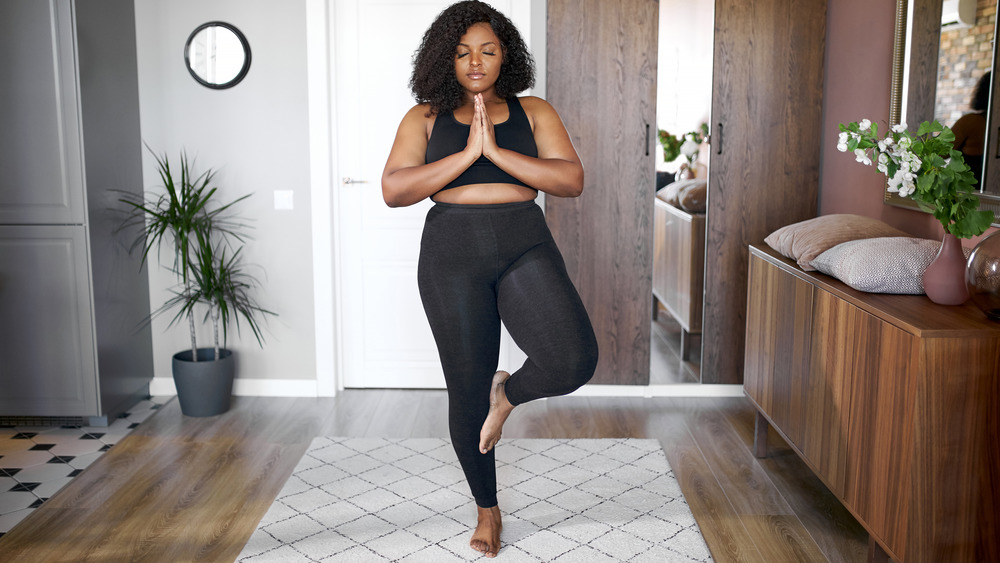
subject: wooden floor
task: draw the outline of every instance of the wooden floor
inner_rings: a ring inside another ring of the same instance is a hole
[[[230,413],[205,419],[183,417],[174,399],[0,540],[0,561],[60,562],[155,561],[233,561],[314,436],[389,437],[446,437],[446,394],[441,391],[347,390],[334,399],[236,398]],[[576,438],[631,437],[660,439],[716,562],[865,561],[867,534],[777,436],[771,436],[769,458],[759,461],[751,455],[753,412],[746,399],[608,398],[565,397],[528,403],[516,409],[505,428],[505,438]],[[470,523],[474,513],[470,498]]]
[[[669,384],[683,384],[700,383],[701,338],[700,334],[688,336],[692,339],[690,357],[687,361],[681,359],[681,336],[682,328],[661,305],[657,318],[652,321],[651,334],[651,350],[650,383],[654,385]]]

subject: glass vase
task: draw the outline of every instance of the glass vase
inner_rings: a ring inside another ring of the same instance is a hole
[[[969,299],[969,293],[965,282],[966,262],[960,239],[949,233],[945,233],[938,254],[925,271],[923,278],[924,289],[927,296],[932,302],[942,305],[961,305]]]
[[[982,310],[991,320],[1000,322],[1000,230],[982,239],[973,250],[969,257],[966,273],[967,288],[973,303]]]

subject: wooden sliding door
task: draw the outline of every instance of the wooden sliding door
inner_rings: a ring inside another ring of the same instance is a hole
[[[816,215],[822,118],[823,66],[826,22],[826,0],[716,0],[711,152],[708,187],[705,268],[705,301],[702,330],[702,383],[742,383],[747,300],[748,244],[759,243],[773,230]]]
[[[645,384],[649,383],[652,279],[652,244],[656,126],[655,116],[658,8],[656,0],[549,0],[547,31],[547,99],[558,110],[586,167],[584,195],[574,199],[546,197],[547,219],[593,322],[600,348],[600,360],[593,384]]]

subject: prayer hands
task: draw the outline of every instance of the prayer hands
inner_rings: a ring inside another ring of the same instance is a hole
[[[492,160],[493,157],[499,149],[495,139],[493,122],[490,118],[486,109],[482,94],[477,94],[474,98],[474,114],[470,129],[470,134],[468,144],[468,148],[475,152],[477,156],[482,155]]]

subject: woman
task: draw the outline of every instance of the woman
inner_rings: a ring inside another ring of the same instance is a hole
[[[962,153],[966,164],[970,166],[977,181],[977,189],[981,189],[986,135],[986,113],[989,103],[991,80],[991,72],[987,71],[978,81],[970,99],[970,108],[972,112],[964,115],[955,122],[951,129],[955,136],[954,147]]]
[[[597,343],[589,319],[535,200],[538,190],[557,197],[579,197],[583,186],[583,166],[557,113],[547,102],[535,97],[516,98],[516,94],[533,86],[533,62],[518,31],[505,16],[481,1],[457,2],[442,12],[426,32],[415,57],[410,85],[418,103],[403,117],[382,176],[383,197],[390,207],[411,205],[430,197],[436,204],[427,214],[420,252],[417,278],[421,297],[439,352],[449,393],[449,425],[452,441],[478,508],[478,522],[469,545],[492,558],[500,549],[501,515],[497,504],[494,450],[505,421],[515,406],[534,399],[570,393],[591,379],[597,362]],[[500,319],[529,359],[512,374],[498,369]]]

